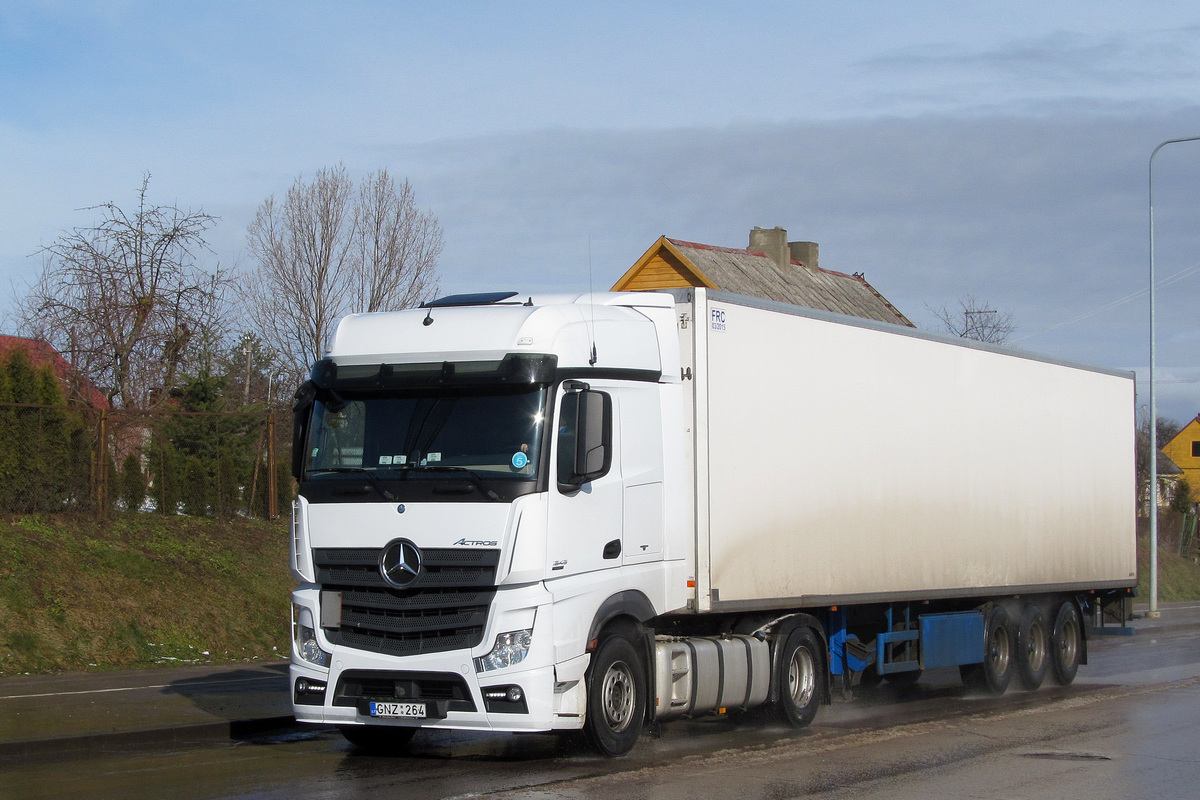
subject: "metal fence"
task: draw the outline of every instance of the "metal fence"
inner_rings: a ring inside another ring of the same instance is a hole
[[[0,404],[0,512],[83,511],[104,516],[115,513],[157,513],[171,515],[275,517],[290,504],[293,488],[290,472],[290,426],[278,426],[275,412],[200,413],[175,410],[155,411],[95,410],[63,406]]]

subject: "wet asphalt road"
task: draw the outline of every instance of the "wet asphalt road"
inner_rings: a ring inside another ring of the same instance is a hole
[[[150,753],[116,752],[100,757],[4,766],[0,780],[0,798],[84,797],[257,798],[430,798],[475,797],[662,799],[726,798],[776,800],[787,798],[1064,798],[1195,797],[1200,776],[1200,605],[1170,610],[1171,623],[1130,636],[1093,639],[1091,658],[1074,685],[992,698],[965,694],[953,669],[930,673],[908,690],[885,686],[823,709],[814,727],[797,733],[774,722],[769,715],[670,723],[642,741],[629,757],[613,761],[594,756],[576,742],[549,736],[419,734],[406,757],[360,756],[335,733],[322,732]]]

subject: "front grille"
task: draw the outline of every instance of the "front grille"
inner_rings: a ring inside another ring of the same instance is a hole
[[[314,563],[323,592],[341,593],[340,627],[324,631],[332,643],[389,655],[425,654],[475,647],[481,643],[490,603],[495,593],[495,581],[499,550],[430,549],[422,551],[421,572],[409,587],[400,591],[386,584],[378,568],[380,548],[318,548],[313,551]]]
[[[445,703],[445,710],[454,711],[473,712],[477,709],[464,678],[451,673],[412,673],[350,670],[343,673],[339,679],[334,693],[333,706],[356,707],[362,702],[420,701]]]

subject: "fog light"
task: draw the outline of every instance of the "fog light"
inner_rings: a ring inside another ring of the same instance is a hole
[[[325,682],[303,677],[299,677],[294,684],[294,702],[299,705],[313,705],[318,706],[323,705],[327,686]]]
[[[528,714],[528,709],[523,690],[519,686],[509,685],[507,686],[495,686],[482,688],[482,692],[486,711],[490,713],[519,714]]]

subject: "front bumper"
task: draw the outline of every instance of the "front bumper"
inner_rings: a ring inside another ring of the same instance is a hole
[[[529,587],[504,596],[517,609],[506,613],[494,607],[484,644],[474,649],[398,657],[333,645],[318,631],[322,646],[330,655],[328,669],[303,661],[293,647],[290,681],[295,719],[307,723],[345,725],[364,724],[410,726],[452,730],[528,732],[578,729],[582,726],[585,702],[583,674],[589,657],[585,654],[557,666],[553,662],[553,634],[550,613],[535,613],[547,597],[540,588]],[[533,641],[525,660],[514,666],[483,672],[476,671],[475,659],[489,652],[497,634],[523,624],[515,620],[535,618]],[[427,718],[377,718],[370,715],[371,702],[424,702]],[[319,619],[319,592],[314,586],[295,591],[292,602],[311,611]]]

